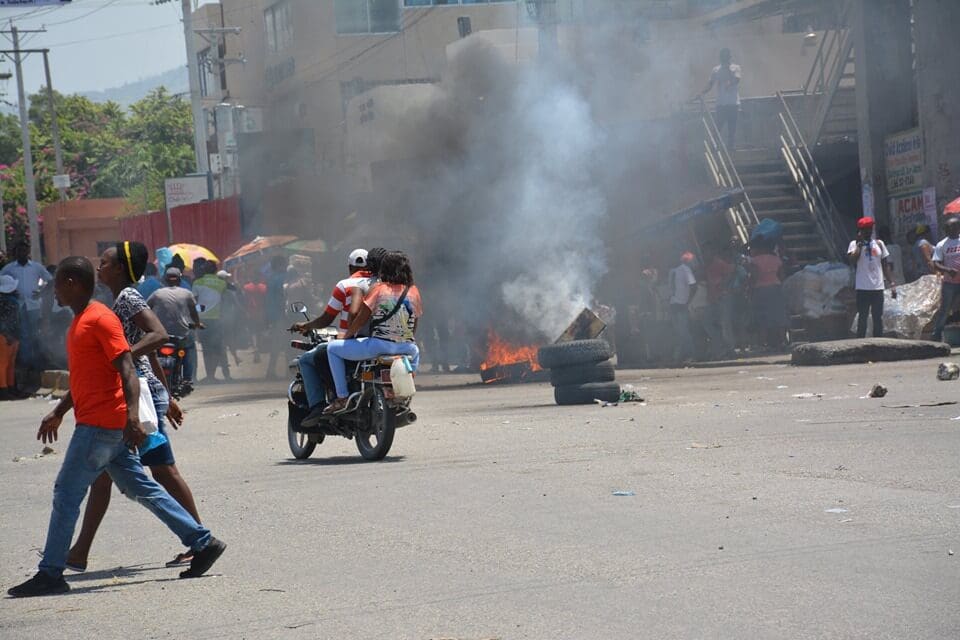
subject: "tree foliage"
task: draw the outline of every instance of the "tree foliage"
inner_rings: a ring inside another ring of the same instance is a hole
[[[72,180],[66,195],[71,199],[125,197],[131,212],[163,208],[163,179],[184,175],[194,169],[192,117],[189,103],[162,87],[155,90],[125,111],[115,103],[95,103],[83,96],[54,93],[65,171]],[[0,115],[0,175],[8,240],[27,235],[26,200],[19,119],[11,115]],[[56,169],[48,98],[45,92],[29,96],[29,119],[38,207],[57,201],[59,195],[52,182]]]

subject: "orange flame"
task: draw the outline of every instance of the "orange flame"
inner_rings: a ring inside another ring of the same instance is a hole
[[[523,363],[528,363],[532,372],[542,370],[537,361],[538,346],[534,345],[517,345],[504,340],[492,330],[488,334],[487,354],[484,361],[480,366],[481,370],[487,370],[493,367]]]

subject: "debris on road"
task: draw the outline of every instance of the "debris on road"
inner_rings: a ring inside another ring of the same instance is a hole
[[[631,497],[635,496],[635,492],[628,490],[620,490],[612,492],[612,496],[623,497]]]
[[[634,386],[629,384],[621,386],[621,392],[619,402],[627,403],[630,402],[644,403],[645,399],[638,393]]]
[[[719,443],[707,444],[703,444],[694,442],[686,449],[717,449],[723,446]]]
[[[941,402],[900,405],[880,405],[884,408],[899,409],[913,408],[948,406],[958,404],[958,401],[941,401]]]
[[[955,363],[944,362],[939,365],[937,375],[938,380],[944,381],[957,380],[960,376],[960,367]]]
[[[803,393],[793,394],[792,398],[793,397],[799,399],[822,398],[824,394],[820,393],[805,392]]]
[[[888,389],[884,386],[880,384],[875,384],[869,393],[869,397],[874,398],[882,398],[887,395]]]
[[[833,507],[835,508],[830,508],[825,510],[825,513],[837,514],[842,513],[847,513],[848,511],[847,509],[839,507]]]

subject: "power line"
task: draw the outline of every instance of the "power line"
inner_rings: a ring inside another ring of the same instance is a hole
[[[152,32],[173,27],[180,27],[180,22],[176,23],[170,23],[149,28],[142,29],[118,33],[110,34],[103,36],[78,40],[55,43],[45,45],[51,48],[56,47],[63,47],[91,42],[114,39],[127,36]]]
[[[55,26],[69,23],[81,20],[100,11],[109,7],[120,0],[107,0],[106,3],[82,15],[62,21],[50,23],[44,26]]]

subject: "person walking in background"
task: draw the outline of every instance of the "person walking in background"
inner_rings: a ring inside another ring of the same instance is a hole
[[[759,333],[764,347],[771,349],[780,349],[785,345],[788,322],[785,297],[782,290],[783,262],[776,252],[772,242],[759,239],[753,242],[749,264],[751,277],[751,301],[754,326]]]
[[[269,355],[266,376],[267,381],[279,379],[276,372],[277,363],[286,343],[286,336],[285,332],[286,300],[285,289],[286,285],[287,259],[283,256],[275,256],[271,259],[267,283],[267,291],[265,301],[265,309],[267,321],[266,334],[266,341],[269,346]]]
[[[82,502],[94,480],[105,470],[125,495],[145,506],[175,533],[182,543],[195,552],[190,568],[180,573],[181,578],[199,577],[209,570],[225,550],[226,545],[212,536],[210,530],[201,525],[156,482],[146,475],[135,449],[147,438],[139,418],[140,388],[136,370],[120,320],[110,309],[92,300],[95,278],[93,266],[85,257],[68,257],[59,264],[55,281],[57,300],[73,309],[75,316],[67,336],[71,391],[41,422],[36,438],[44,443],[56,441],[63,418],[73,408],[76,424],[55,483],[52,510],[45,544],[37,575],[7,591],[11,597],[30,597],[66,593],[71,589],[63,577],[68,551]]]
[[[0,401],[16,399],[19,395],[16,387],[15,376],[16,357],[20,340],[20,306],[17,292],[18,282],[11,275],[0,275]]]
[[[924,224],[919,224],[914,231],[914,239],[911,249],[913,257],[914,269],[914,274],[916,278],[937,273],[933,260],[935,248],[931,231],[928,225]]]
[[[200,311],[200,320],[207,327],[200,335],[200,341],[203,348],[203,359],[206,376],[202,381],[216,382],[216,369],[221,368],[224,381],[232,381],[224,340],[224,331],[222,317],[223,297],[227,287],[225,280],[217,277],[217,262],[204,260],[198,268],[203,271],[193,283],[193,289]]]
[[[181,271],[175,267],[168,267],[165,273],[165,286],[153,293],[147,301],[148,306],[156,313],[168,335],[181,340],[185,354],[183,364],[183,385],[188,389],[192,388],[196,373],[197,365],[196,340],[192,329],[204,330],[205,326],[200,320],[193,292],[181,286]]]
[[[704,322],[704,328],[710,340],[710,349],[712,357],[719,359],[731,356],[734,352],[732,283],[737,269],[720,247],[708,246],[705,251],[706,265],[706,282],[708,307]]]
[[[226,283],[226,287],[222,295],[221,308],[222,327],[224,348],[224,360],[225,366],[229,361],[229,356],[232,352],[235,364],[239,366],[242,362],[238,354],[238,349],[247,344],[246,333],[248,326],[243,320],[243,310],[242,295],[239,289],[234,283],[232,274],[225,270],[221,270],[215,275]],[[224,375],[228,375],[226,369]]]
[[[742,75],[741,66],[732,63],[732,55],[730,49],[725,48],[720,51],[719,58],[720,64],[713,69],[707,86],[699,95],[700,100],[716,86],[716,121],[718,132],[726,128],[726,148],[731,154],[735,149],[735,137],[740,103],[739,88]]]
[[[941,306],[937,318],[933,335],[933,339],[938,342],[942,340],[944,328],[956,305],[960,300],[960,218],[953,216],[945,220],[944,229],[946,237],[937,244],[933,256],[933,264],[935,269],[944,276],[941,284],[942,298]]]
[[[0,275],[7,275],[17,281],[20,310],[20,342],[18,352],[18,362],[25,368],[37,370],[43,367],[41,352],[39,348],[39,330],[41,322],[41,306],[40,289],[53,278],[42,264],[30,260],[31,248],[30,243],[25,240],[20,240],[14,246],[14,260],[0,270]]]
[[[144,278],[142,282],[135,287],[143,298],[147,299],[157,290],[163,287],[163,283],[159,280],[157,266],[152,263],[148,263],[144,272]]]
[[[267,350],[264,340],[264,332],[266,323],[265,308],[265,303],[267,288],[262,274],[258,274],[243,286],[243,302],[245,307],[247,323],[250,331],[252,344],[254,351],[254,363],[261,363],[261,353]]]
[[[693,338],[691,333],[689,305],[696,292],[698,284],[692,269],[695,257],[692,253],[686,252],[681,255],[681,263],[669,271],[668,282],[670,292],[669,307],[669,315],[674,331],[674,343],[673,358],[676,363],[683,364],[692,360],[694,352]]]
[[[883,315],[885,283],[889,283],[896,298],[896,285],[893,279],[892,270],[888,261],[889,253],[884,242],[878,239],[873,239],[874,222],[873,218],[861,217],[857,224],[858,231],[856,239],[851,242],[848,248],[848,259],[856,268],[856,298],[858,314],[857,338],[865,338],[867,330],[868,314],[872,314],[873,322],[873,337],[883,337]]]

